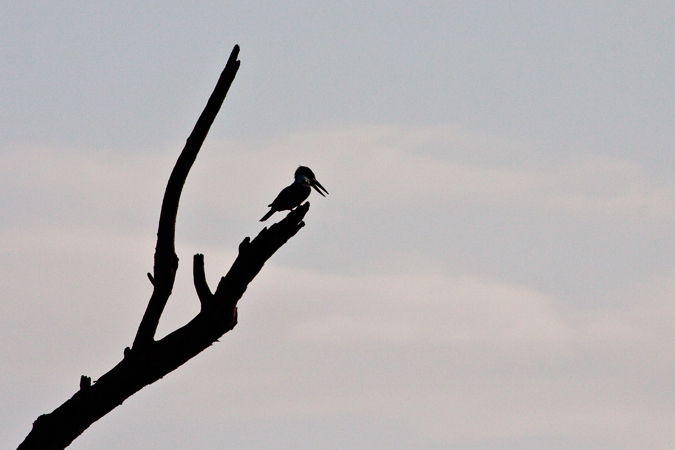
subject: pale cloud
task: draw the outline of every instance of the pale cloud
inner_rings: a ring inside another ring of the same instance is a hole
[[[517,211],[535,211],[543,215],[575,215],[594,218],[626,218],[672,221],[675,217],[675,184],[651,180],[635,161],[593,156],[575,156],[553,164],[539,161],[527,144],[473,134],[458,127],[354,127],[297,134],[275,139],[207,141],[186,183],[179,220],[186,214],[201,215],[207,210],[238,221],[259,214],[280,189],[289,183],[297,164],[309,165],[332,193],[330,210],[339,217],[354,209],[376,212],[395,208],[423,207],[429,214],[455,206],[508,208]],[[165,149],[161,152],[117,153],[110,151],[63,151],[51,148],[11,149],[5,151],[2,172],[2,188],[24,202],[14,213],[30,213],[60,220],[75,220],[64,216],[78,208],[87,208],[89,214],[77,219],[86,226],[86,220],[107,224],[123,218],[128,222],[142,219],[146,224],[158,214],[164,187],[171,169],[171,162],[180,150],[181,144],[177,142],[174,149]]]
[[[297,163],[311,165],[326,183],[330,183],[339,197],[352,208],[378,209],[393,206],[402,207],[417,204],[433,207],[461,204],[540,210],[543,214],[574,215],[597,217],[629,217],[671,220],[675,217],[675,185],[652,181],[637,162],[625,159],[594,156],[571,156],[555,163],[540,161],[528,144],[474,134],[457,127],[417,128],[391,127],[358,127],[335,130],[324,130],[258,142],[226,142],[218,144],[218,148],[240,149],[234,154],[216,156],[224,162],[217,167],[243,167],[252,169],[239,171],[229,185],[232,190],[252,179],[260,180],[266,191],[285,184],[291,176],[274,172],[271,178],[265,175],[274,167],[290,173]]]
[[[441,273],[416,273],[376,274],[359,276],[334,275],[304,270],[271,266],[253,291],[259,296],[293,298],[294,308],[302,311],[289,329],[293,338],[300,342],[324,345],[350,345],[362,342],[443,344],[453,346],[477,345],[505,350],[520,348],[536,351],[583,347],[600,347],[608,344],[631,347],[658,340],[668,330],[659,327],[675,319],[675,311],[665,299],[675,291],[671,277],[666,281],[644,282],[646,291],[660,290],[660,294],[637,301],[635,291],[627,292],[611,306],[586,310],[569,306],[563,307],[564,302],[534,288],[501,281],[468,276],[445,275]]]
[[[536,285],[501,274],[426,266],[430,249],[416,249],[412,257],[392,238],[386,257],[368,252],[371,259],[403,255],[395,269],[361,264],[347,270],[338,263],[323,269],[310,269],[318,259],[338,260],[354,242],[336,240],[323,254],[314,249],[327,220],[346,232],[345,239],[391,232],[387,228],[363,231],[349,217],[359,211],[387,222],[393,207],[425,224],[456,205],[558,216],[577,224],[589,218],[637,218],[668,223],[672,218],[673,186],[650,180],[634,161],[593,157],[568,159],[556,165],[540,162],[525,145],[475,136],[458,128],[357,127],[287,136],[279,139],[207,142],[187,182],[178,217],[177,249],[181,261],[175,290],[160,324],[159,336],[187,322],[199,309],[191,278],[191,254],[204,252],[209,283],[214,287],[236,255],[236,246],[244,236],[257,234],[262,207],[289,181],[297,163],[310,165],[331,193],[326,199],[311,197],[314,212],[306,228],[274,257],[250,287],[240,305],[240,325],[208,351],[123,406],[124,412],[106,418],[73,448],[94,442],[144,416],[150,432],[193,416],[212,424],[217,437],[220,423],[237,424],[276,421],[306,421],[328,425],[342,417],[377,421],[384,430],[402,423],[410,442],[438,442],[440,446],[511,441],[529,444],[564,442],[625,448],[643,441],[661,449],[671,436],[672,398],[673,335],[675,276],[668,272],[640,277],[626,288],[603,291],[612,301],[585,306]],[[126,155],[109,152],[61,152],[51,149],[7,152],[4,186],[13,193],[5,215],[19,214],[21,221],[7,223],[0,232],[4,264],[3,317],[10,322],[1,328],[3,340],[20,343],[3,349],[6,374],[3,389],[20,393],[24,405],[12,423],[26,424],[70,395],[82,373],[96,378],[115,364],[131,342],[151,289],[145,274],[150,269],[161,196],[177,150]],[[209,226],[206,237],[194,242],[185,235]],[[509,158],[489,158],[508,147]],[[239,227],[238,233],[220,231],[221,226]],[[50,389],[35,387],[47,379]]]
[[[379,275],[348,279],[342,278],[312,280],[311,274],[304,274],[297,279],[333,293],[329,304],[339,306],[325,317],[310,320],[297,326],[295,332],[298,339],[329,343],[371,341],[396,342],[400,341],[458,345],[470,343],[495,346],[526,344],[537,346],[558,342],[565,339],[571,328],[559,314],[553,314],[553,300],[533,289],[469,277],[452,278],[440,275],[421,274]],[[289,276],[279,275],[280,280]]]
[[[510,441],[533,445],[607,446],[626,450],[642,441],[652,448],[665,448],[673,435],[668,423],[675,417],[669,404],[673,394],[668,376],[675,352],[671,344],[674,333],[666,328],[675,318],[668,299],[675,295],[671,277],[647,281],[640,291],[647,296],[625,291],[615,307],[589,310],[562,307],[554,297],[528,286],[468,276],[456,277],[440,273],[337,276],[329,273],[292,269],[269,263],[240,304],[240,325],[210,352],[225,352],[186,369],[185,380],[210,372],[218,374],[206,391],[176,389],[169,403],[195,412],[207,410],[214,424],[223,421],[241,423],[300,420],[333,422],[344,416],[371,418],[389,426],[400,422],[422,442],[456,445]]]

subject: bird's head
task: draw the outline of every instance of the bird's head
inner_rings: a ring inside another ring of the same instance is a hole
[[[305,166],[299,166],[295,172],[295,176],[296,180],[306,178],[311,186],[320,194],[325,197],[325,194],[328,194],[328,191],[317,181],[315,176],[312,170]]]

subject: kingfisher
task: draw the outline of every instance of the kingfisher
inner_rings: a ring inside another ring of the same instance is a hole
[[[320,194],[325,197],[328,192],[316,179],[315,175],[310,168],[303,166],[299,166],[294,175],[295,181],[289,186],[283,189],[272,203],[268,205],[271,209],[260,221],[265,221],[277,211],[288,210],[294,209],[305,201],[311,193],[311,188],[313,188]]]

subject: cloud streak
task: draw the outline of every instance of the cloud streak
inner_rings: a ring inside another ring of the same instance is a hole
[[[217,346],[144,393],[74,445],[105,441],[140,419],[147,433],[178,438],[186,416],[201,417],[218,443],[235,427],[266,427],[271,435],[279,435],[287,424],[313,424],[307,442],[340,421],[361,424],[376,444],[389,445],[385,430],[396,429],[403,449],[423,445],[488,447],[511,441],[518,448],[605,446],[623,449],[642,441],[662,449],[671,437],[672,401],[673,334],[675,274],[668,271],[638,273],[611,288],[595,280],[604,302],[585,302],[550,288],[535,276],[523,278],[509,264],[522,262],[521,254],[501,261],[511,250],[502,228],[523,223],[523,240],[546,220],[565,219],[570,234],[529,241],[533,251],[546,257],[554,246],[565,247],[569,236],[585,238],[589,221],[611,230],[623,222],[643,223],[646,233],[672,222],[673,185],[652,181],[635,161],[575,156],[555,164],[537,159],[537,153],[523,144],[473,135],[459,128],[354,127],[262,140],[228,140],[207,143],[188,181],[178,218],[177,246],[181,262],[175,291],[160,326],[160,335],[187,321],[199,308],[190,279],[190,255],[206,253],[208,278],[213,286],[234,258],[238,240],[257,231],[260,210],[289,179],[297,164],[310,165],[332,194],[327,199],[313,199],[307,228],[265,268],[248,291],[240,307],[240,325]],[[167,153],[64,152],[38,149],[8,151],[2,185],[12,194],[4,199],[0,246],[5,257],[3,296],[3,341],[20,343],[2,350],[7,372],[2,390],[22,393],[11,403],[21,412],[7,423],[16,428],[63,400],[83,372],[95,378],[121,358],[121,349],[129,344],[150,290],[144,275],[149,270],[159,204],[169,168]],[[472,231],[470,242],[489,241],[486,251],[500,270],[475,264],[480,255],[437,237],[459,235],[474,227],[469,212],[501,211],[500,219]],[[607,256],[600,247],[582,252],[589,278],[614,270],[593,265]],[[420,231],[436,237],[433,245],[408,245],[410,216]],[[570,262],[557,255],[547,276],[564,285]],[[47,378],[52,382],[49,394],[33,386]],[[166,411],[149,413],[150,405],[164,405]],[[27,366],[24,354],[38,359]],[[194,380],[209,380],[201,387]]]

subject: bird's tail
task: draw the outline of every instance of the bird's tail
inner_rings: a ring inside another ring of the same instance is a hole
[[[263,222],[265,221],[274,214],[275,210],[273,208],[259,221]]]

